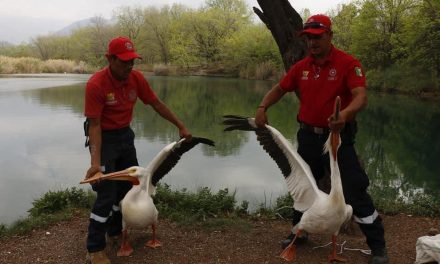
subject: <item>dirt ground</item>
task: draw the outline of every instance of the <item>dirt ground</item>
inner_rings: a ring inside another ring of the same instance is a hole
[[[132,245],[135,250],[131,257],[116,257],[116,248],[106,247],[112,263],[260,263],[286,263],[278,257],[281,251],[280,243],[289,231],[290,227],[289,222],[280,220],[252,221],[250,230],[234,227],[224,227],[212,229],[181,227],[166,220],[160,220],[157,232],[163,247],[156,249],[145,248],[144,244],[151,236],[151,230],[132,230],[131,235]],[[36,230],[25,236],[19,236],[0,240],[0,263],[85,263],[85,241],[88,220],[86,216],[78,216],[68,222],[62,222],[54,225],[44,230]],[[403,215],[382,216],[384,220],[388,250],[391,263],[405,264],[414,263],[416,254],[415,245],[417,238],[439,229],[440,225],[440,218],[433,218],[415,217]],[[307,244],[297,247],[297,259],[291,263],[327,263],[327,256],[330,251],[330,247],[320,248],[314,248],[328,243],[330,238],[317,235],[311,235]],[[356,226],[352,230],[340,235],[338,239],[339,244],[345,241],[343,256],[349,260],[345,263],[367,264],[369,256],[363,253],[358,249],[368,249],[360,232]]]

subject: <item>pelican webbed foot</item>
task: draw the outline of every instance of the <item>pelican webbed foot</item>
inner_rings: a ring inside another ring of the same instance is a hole
[[[145,245],[147,247],[155,249],[158,247],[161,247],[162,245],[160,241],[156,239],[152,239],[148,241]]]
[[[291,242],[283,251],[280,256],[282,258],[287,261],[291,261],[295,259],[296,257],[296,247],[295,242],[297,238],[301,235],[301,230],[298,229],[294,237]]]
[[[291,261],[295,259],[296,257],[296,246],[292,241],[282,252],[280,256],[283,259],[287,261]]]
[[[130,256],[134,250],[133,249],[129,243],[128,238],[127,230],[123,230],[122,235],[122,241],[121,246],[117,253],[118,258],[119,257],[126,256]]]
[[[340,256],[336,253],[336,240],[337,236],[333,235],[332,236],[332,253],[328,256],[328,260],[330,263],[337,262],[345,262],[348,260]]]
[[[161,247],[162,245],[160,241],[156,239],[156,227],[154,223],[152,226],[153,235],[152,239],[148,241],[145,245],[147,247],[149,247],[155,249],[158,247]]]

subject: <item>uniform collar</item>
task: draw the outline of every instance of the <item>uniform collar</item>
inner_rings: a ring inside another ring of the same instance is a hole
[[[322,64],[317,66],[321,66],[326,65],[330,63],[334,60],[335,48],[332,44],[328,55],[325,58]],[[314,64],[317,65],[316,61],[315,57],[311,54],[310,53],[307,57],[307,59],[310,64]]]
[[[127,80],[122,80],[122,81],[117,79],[113,76],[109,66],[107,66],[106,69],[106,73],[109,78],[111,82],[114,87],[114,88],[118,88],[123,86],[129,81]]]

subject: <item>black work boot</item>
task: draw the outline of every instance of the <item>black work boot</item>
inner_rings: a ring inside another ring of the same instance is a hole
[[[386,248],[381,248],[383,249],[378,249],[372,250],[372,256],[369,262],[369,264],[389,264],[389,259],[388,257]]]
[[[308,241],[308,233],[303,232],[301,235],[302,236],[297,237],[294,243],[295,245],[299,245],[304,244]],[[288,237],[286,237],[286,239],[281,242],[281,248],[284,249],[290,244],[295,236],[295,234],[294,233],[290,233]]]

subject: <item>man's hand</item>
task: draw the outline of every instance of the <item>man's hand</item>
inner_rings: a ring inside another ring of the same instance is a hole
[[[343,110],[339,112],[339,117],[335,119],[336,108],[334,113],[328,118],[329,126],[330,130],[340,130],[344,127],[345,123],[354,120],[357,113],[367,105],[367,98],[366,91],[365,87],[356,87],[351,90],[352,94],[352,101]],[[340,99],[335,99],[338,100]]]
[[[86,174],[85,179],[87,179],[95,175],[96,173],[101,172],[101,167],[96,165],[92,165],[87,171]]]
[[[339,96],[337,96],[335,100],[334,111],[332,115],[327,119],[329,124],[329,128],[333,131],[338,131],[342,130],[347,120],[347,118],[346,111],[340,111],[341,105],[341,100]]]
[[[255,117],[255,122],[258,127],[264,127],[265,124],[268,124],[268,119],[266,113],[267,109],[280,100],[286,93],[286,91],[282,90],[278,83],[272,87],[272,89],[267,92],[257,109]]]
[[[179,129],[179,136],[182,138],[186,138],[187,140],[191,140],[192,138],[192,134],[186,129],[187,128],[183,126],[183,127]]]
[[[259,107],[256,112],[255,119],[255,123],[257,126],[258,127],[264,127],[264,125],[268,123],[267,116],[265,110],[265,108],[261,108]]]
[[[339,114],[339,116],[337,120],[334,114],[328,118],[329,126],[330,129],[335,131],[339,131],[343,129],[345,125],[346,121],[345,115],[343,111],[342,110]]]

